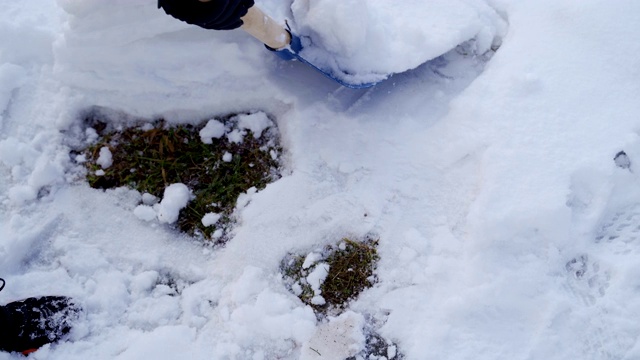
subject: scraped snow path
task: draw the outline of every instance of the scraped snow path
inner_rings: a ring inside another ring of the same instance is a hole
[[[43,348],[29,357],[36,359],[314,359],[309,347],[328,347],[345,326],[370,321],[410,359],[632,359],[640,357],[639,276],[640,181],[638,177],[640,110],[640,45],[637,41],[639,5],[637,1],[562,3],[551,0],[490,0],[491,7],[508,17],[509,31],[500,50],[488,63],[453,52],[365,91],[344,89],[299,64],[281,63],[242,32],[215,33],[189,27],[158,13],[153,0],[35,0],[28,2],[0,1],[0,275],[9,283],[0,296],[0,304],[28,296],[59,294],[73,296],[86,309],[69,342]],[[81,124],[88,108],[123,126],[136,117],[164,117],[172,123],[189,122],[235,111],[263,110],[277,116],[291,173],[251,197],[247,206],[238,209],[239,223],[234,237],[224,249],[207,249],[157,223],[140,220],[133,214],[141,195],[128,190],[97,191],[78,181],[80,174],[68,151],[91,140]],[[380,236],[379,284],[352,303],[349,321],[338,317],[329,324],[318,324],[312,311],[286,290],[278,275],[279,262],[288,251],[306,253],[344,237],[368,234]],[[281,19],[289,12],[279,0],[261,0],[266,9],[279,10]],[[623,149],[632,165],[619,167],[612,158]],[[357,330],[348,329],[354,346],[363,343]],[[0,359],[20,359],[21,355],[0,353]],[[347,343],[326,353],[344,353]]]

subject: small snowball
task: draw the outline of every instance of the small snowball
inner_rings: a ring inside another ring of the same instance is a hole
[[[205,214],[201,221],[202,221],[202,224],[206,227],[213,225],[217,223],[221,217],[221,215],[216,213],[208,213],[206,214]]]
[[[236,129],[227,134],[227,138],[230,142],[234,143],[239,144],[243,142],[244,133],[241,131]]]
[[[151,221],[155,219],[157,215],[155,211],[151,206],[145,205],[138,205],[134,210],[134,214],[138,219],[146,221]]]
[[[165,223],[175,223],[178,219],[179,213],[187,204],[191,198],[191,192],[187,186],[181,183],[170,184],[165,190],[164,196],[157,209],[157,216],[160,222]]]
[[[86,155],[82,154],[80,154],[75,157],[75,159],[76,163],[81,164],[87,162]]]
[[[219,239],[221,238],[223,234],[223,230],[222,229],[218,229],[212,234],[212,238],[215,239]]]
[[[200,137],[202,142],[206,144],[212,144],[212,139],[215,138],[217,139],[222,137],[226,133],[225,125],[221,122],[215,119],[211,119],[213,120],[209,120],[205,127],[199,132]]]
[[[105,175],[105,171],[100,169],[101,170],[96,170],[95,173],[96,176],[103,176]]]
[[[225,152],[222,158],[223,161],[226,162],[231,162],[233,158],[233,155],[231,153],[227,152]]]
[[[113,163],[113,156],[111,152],[108,147],[102,147],[100,150],[98,160],[97,158],[96,163],[102,167],[102,169],[106,169],[110,167]]]
[[[250,130],[253,134],[254,138],[258,139],[261,135],[263,131],[272,125],[272,122],[264,112],[258,112],[253,114],[247,115],[238,115],[238,125],[240,128]]]

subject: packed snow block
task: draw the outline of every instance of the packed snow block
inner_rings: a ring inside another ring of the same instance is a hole
[[[395,0],[368,1],[364,0],[297,0],[291,5],[298,33],[303,39],[301,56],[313,64],[324,69],[334,69],[335,74],[344,74],[345,80],[351,83],[380,81],[392,74],[410,70],[449,51],[468,40],[475,39],[475,51],[479,54],[489,51],[494,41],[506,35],[507,23],[483,0],[405,0],[401,5]]]

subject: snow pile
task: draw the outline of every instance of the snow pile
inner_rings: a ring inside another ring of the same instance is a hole
[[[475,38],[475,51],[479,54],[488,51],[496,39],[505,36],[507,24],[485,0],[405,0],[400,3],[395,0],[295,0],[291,6],[299,35],[310,38],[311,43],[304,39],[302,56],[315,65],[348,75],[350,82],[374,82],[386,78],[389,74],[398,73],[414,68],[449,51],[465,41]]]

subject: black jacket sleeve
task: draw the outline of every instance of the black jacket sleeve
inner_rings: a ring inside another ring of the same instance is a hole
[[[241,19],[247,12],[250,7],[254,5],[254,0],[213,0],[206,2],[202,2],[198,0],[158,0],[158,7],[163,9],[167,14],[172,16],[187,23],[199,26],[206,29],[221,30],[230,30],[240,27],[243,23]]]

